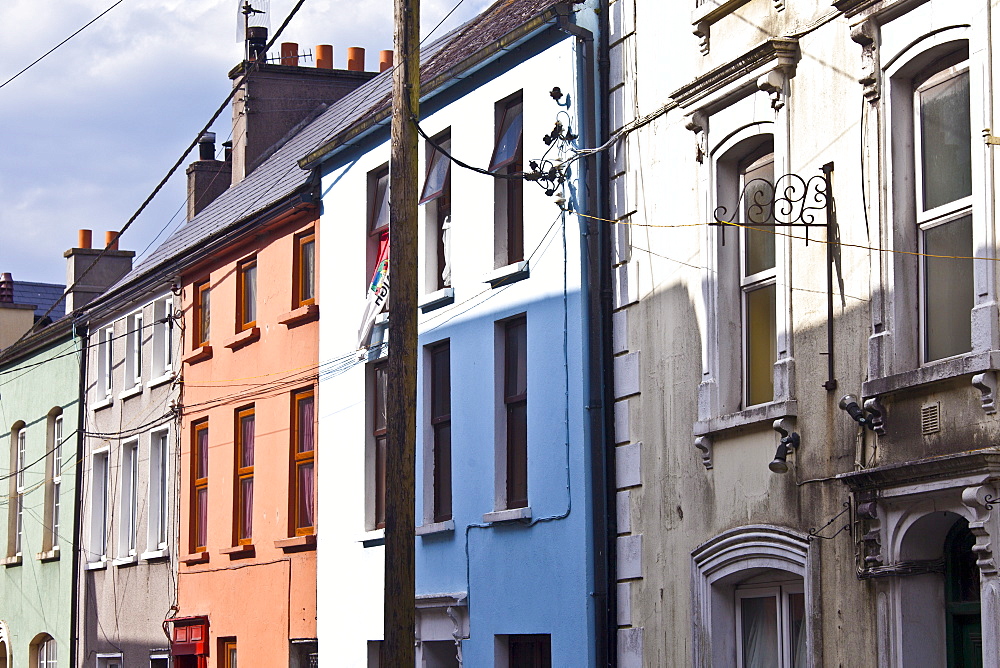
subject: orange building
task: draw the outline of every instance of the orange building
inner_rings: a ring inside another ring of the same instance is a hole
[[[316,491],[315,388],[318,364],[317,209],[302,192],[221,234],[219,244],[181,274],[184,321],[184,365],[180,507],[178,606],[172,629],[174,666],[231,668],[242,655],[244,666],[305,666],[316,651]]]

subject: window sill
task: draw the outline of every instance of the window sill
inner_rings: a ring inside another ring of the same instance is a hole
[[[704,21],[710,23],[714,23],[750,0],[702,0],[702,4],[694,10],[691,15],[691,22],[693,26]]]
[[[245,545],[238,545],[220,550],[220,553],[228,555],[230,559],[237,559],[255,557],[255,546],[251,544],[247,544]]]
[[[377,529],[367,532],[362,538],[361,542],[363,547],[366,548],[384,546],[385,542],[385,528],[381,529]]]
[[[91,411],[95,412],[109,407],[113,405],[114,400],[112,396],[108,396],[96,402],[91,406]]]
[[[284,539],[274,540],[274,546],[286,552],[290,552],[312,550],[316,549],[316,534],[309,534],[307,535],[297,536]]]
[[[88,571],[99,570],[103,570],[107,568],[107,561],[106,557],[101,557],[99,561],[94,561],[84,564],[84,570]]]
[[[140,557],[144,562],[157,561],[169,558],[169,549],[160,549],[142,553]]]
[[[862,384],[862,394],[865,398],[878,396],[956,378],[960,376],[978,374],[986,371],[1000,369],[1000,351],[994,350],[971,353],[958,357],[940,361],[898,374],[872,379]]]
[[[299,325],[314,321],[319,319],[319,305],[315,304],[311,304],[296,308],[291,311],[286,313],[279,317],[278,322],[289,328],[295,327]]]
[[[490,284],[491,288],[496,288],[501,287],[529,278],[529,266],[527,261],[522,261],[495,269],[494,271],[486,275],[483,281]]]
[[[36,559],[44,563],[48,562],[57,561],[60,559],[60,550],[59,546],[55,546],[50,550],[40,552],[36,554]]]
[[[241,332],[234,337],[228,340],[223,346],[235,351],[248,345],[260,339],[260,329],[255,326],[247,329]]]
[[[186,555],[180,558],[180,562],[190,566],[191,565],[205,564],[209,562],[209,553],[206,551]]]
[[[112,561],[112,565],[116,567],[124,567],[136,565],[138,563],[138,559],[136,555],[129,555],[129,556],[117,558]]]
[[[532,512],[530,506],[526,507],[502,510],[499,510],[484,514],[482,517],[482,522],[492,523],[496,523],[526,520],[532,519]]]
[[[130,389],[124,391],[119,394],[117,398],[120,402],[130,398],[141,395],[144,389],[141,383]]]
[[[155,379],[150,380],[146,385],[147,389],[152,389],[161,386],[170,382],[175,379],[175,374],[171,371]]]
[[[788,400],[786,401],[776,401],[751,407],[742,411],[709,419],[704,421],[699,421],[694,424],[694,436],[702,436],[732,430],[742,427],[771,422],[777,419],[797,416],[797,400]]]
[[[22,564],[22,555],[14,555],[16,556],[7,557],[1,560],[0,559],[0,564],[6,567],[19,566]]]
[[[213,355],[212,346],[207,344],[193,350],[182,358],[182,362],[191,365],[212,358]]]
[[[419,536],[430,535],[448,532],[454,532],[455,528],[454,520],[441,521],[443,522],[429,523],[415,527],[415,534]]]
[[[448,305],[454,303],[454,289],[451,287],[447,287],[427,294],[419,305],[421,312],[426,313]]]

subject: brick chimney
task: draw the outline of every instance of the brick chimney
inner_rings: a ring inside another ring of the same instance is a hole
[[[277,147],[298,124],[308,119],[321,104],[330,104],[373,78],[378,72],[364,72],[363,50],[349,50],[349,69],[333,69],[332,47],[324,44],[316,48],[316,67],[303,67],[298,65],[298,45],[294,43],[281,44],[281,55],[274,59],[282,64],[273,64],[268,61],[266,53],[256,53],[257,61],[252,63],[242,63],[229,72],[229,77],[236,83],[249,66],[249,74],[232,100],[233,122],[232,183],[238,183]]]
[[[105,247],[110,245],[111,249],[107,251],[97,260],[103,249],[91,249],[91,230],[80,230],[78,248],[71,248],[64,253],[67,263],[66,285],[71,286],[79,280],[81,284],[71,289],[66,298],[66,313],[71,312],[85,305],[101,294],[130,271],[135,252],[118,250],[118,233],[109,231],[105,237]],[[87,270],[96,260],[94,268]]]
[[[34,325],[35,305],[14,304],[14,282],[11,273],[3,273],[0,277],[0,350],[9,346],[15,342]]]
[[[232,179],[232,170],[231,155],[228,149],[226,153],[227,160],[216,160],[215,155],[215,133],[207,132],[198,140],[199,159],[188,166],[186,171],[187,177],[187,221],[192,219],[230,186]]]

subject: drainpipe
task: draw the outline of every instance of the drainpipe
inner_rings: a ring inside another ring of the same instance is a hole
[[[595,587],[593,592],[596,666],[616,666],[617,614],[616,584],[614,561],[616,544],[615,489],[612,474],[614,470],[614,447],[611,387],[611,319],[610,252],[608,223],[589,218],[585,220],[586,278],[583,282],[588,326],[588,371],[586,391],[590,440],[593,574]],[[600,18],[601,63],[595,59],[594,34],[571,21],[571,4],[561,4],[556,7],[558,28],[577,38],[581,63],[579,70],[582,74],[583,144],[589,148],[603,145],[607,133],[604,95],[599,102],[595,90],[595,73],[600,80],[602,91],[606,86],[606,57],[607,3],[602,1],[597,13]],[[586,195],[585,205],[588,215],[606,219],[607,161],[602,151],[583,160]],[[600,121],[600,140],[597,126]]]
[[[81,353],[80,362],[78,404],[77,448],[76,450],[73,533],[74,548],[81,545],[81,503],[83,466],[84,438],[86,412],[85,408],[86,388],[86,373],[88,353],[89,332],[86,325],[74,323],[74,335],[80,338]],[[70,616],[71,622],[70,645],[69,649],[71,666],[78,666],[77,657],[78,648],[80,583],[79,579],[79,551],[73,548],[68,556],[72,558],[71,575],[71,607]]]

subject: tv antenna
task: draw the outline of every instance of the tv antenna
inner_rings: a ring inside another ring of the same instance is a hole
[[[270,0],[238,0],[237,25],[237,41],[246,41],[249,27],[263,27],[269,29],[269,6]]]

